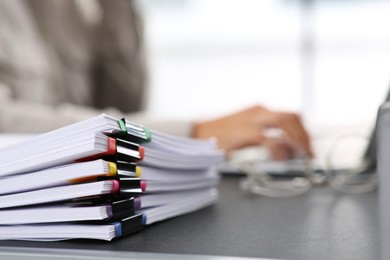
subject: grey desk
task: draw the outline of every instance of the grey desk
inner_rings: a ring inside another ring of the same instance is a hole
[[[49,243],[8,241],[0,241],[0,247],[20,247],[103,250],[112,252],[123,251],[210,255],[296,259],[378,259],[377,193],[372,193],[356,195],[348,195],[326,188],[316,188],[303,196],[284,199],[275,199],[253,196],[249,196],[238,189],[239,177],[224,177],[220,185],[220,199],[218,204],[196,212],[147,227],[142,232],[127,238],[109,243],[96,241],[74,241]]]

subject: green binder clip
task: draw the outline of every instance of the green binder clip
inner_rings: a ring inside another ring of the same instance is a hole
[[[126,139],[130,141],[133,141],[139,143],[143,143],[150,142],[152,138],[152,136],[151,132],[148,128],[125,121],[127,120],[123,118],[118,121],[121,130],[119,131],[126,133]]]

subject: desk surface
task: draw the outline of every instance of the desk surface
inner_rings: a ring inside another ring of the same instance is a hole
[[[292,198],[278,199],[251,196],[238,189],[239,176],[224,176],[220,185],[220,198],[218,204],[199,211],[149,226],[139,233],[130,237],[109,243],[97,241],[73,241],[48,243],[15,241],[0,241],[0,246],[15,247],[21,247],[106,250],[111,251],[155,252],[161,253],[234,256],[294,259],[378,259],[377,194],[374,192],[365,194],[351,195],[345,194],[326,188],[316,188],[302,196]]]

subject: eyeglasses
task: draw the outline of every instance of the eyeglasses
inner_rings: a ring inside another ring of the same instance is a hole
[[[318,171],[314,169],[313,162],[307,158],[296,159],[278,164],[290,172],[280,174],[266,170],[268,161],[251,159],[234,162],[234,166],[238,168],[246,174],[246,179],[240,182],[240,188],[248,192],[269,197],[290,197],[300,195],[305,193],[316,186],[327,186],[345,193],[362,193],[374,190],[377,186],[378,178],[375,169],[375,162],[361,159],[362,156],[350,156],[360,147],[366,147],[368,142],[367,138],[357,135],[348,134],[336,138],[330,147],[324,162],[325,169]]]

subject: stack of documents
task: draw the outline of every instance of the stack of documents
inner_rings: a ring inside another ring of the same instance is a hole
[[[0,149],[0,239],[39,240],[49,241],[80,238],[110,240],[126,236],[141,230],[143,226],[200,209],[216,202],[218,193],[215,187],[219,183],[216,168],[225,158],[212,141],[204,141],[175,137],[156,132],[122,119],[118,120],[104,114],[97,117],[46,133]]]

